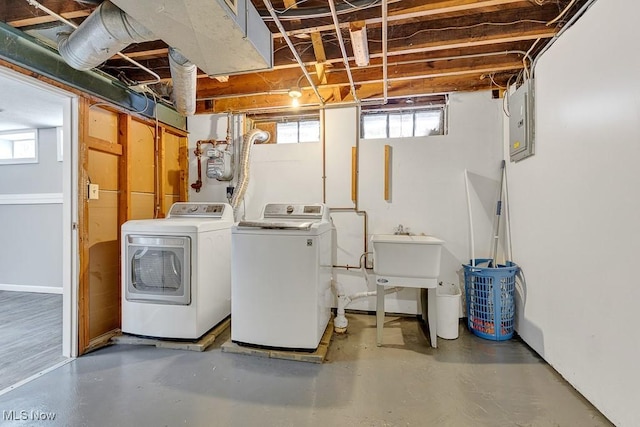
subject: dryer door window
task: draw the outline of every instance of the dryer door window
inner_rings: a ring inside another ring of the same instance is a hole
[[[128,235],[127,240],[127,277],[126,300],[133,301],[186,305],[191,303],[190,251],[191,239],[187,236],[182,237],[156,236],[142,236]]]

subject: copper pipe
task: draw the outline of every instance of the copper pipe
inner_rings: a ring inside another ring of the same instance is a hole
[[[203,185],[202,178],[202,168],[201,163],[202,151],[201,146],[204,144],[212,144],[214,147],[219,144],[226,144],[228,140],[201,140],[197,141],[196,146],[194,153],[197,159],[197,180],[190,186],[198,193]]]

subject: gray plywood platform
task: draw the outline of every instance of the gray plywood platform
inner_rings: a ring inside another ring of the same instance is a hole
[[[111,338],[111,342],[115,344],[151,345],[161,348],[196,351],[202,352],[214,343],[218,336],[230,326],[231,322],[230,316],[210,330],[199,339],[194,341],[176,340],[142,337],[126,334],[119,335]]]
[[[325,360],[326,356],[333,333],[333,316],[329,322],[321,339],[317,349],[313,352],[297,351],[290,351],[278,349],[261,348],[257,347],[243,346],[232,342],[230,339],[221,346],[223,352],[229,353],[242,354],[267,358],[290,360],[322,364]]]

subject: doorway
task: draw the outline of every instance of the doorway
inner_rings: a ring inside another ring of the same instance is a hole
[[[77,319],[73,307],[77,307],[77,233],[73,224],[77,223],[77,159],[78,99],[72,94],[0,66],[0,84],[3,94],[0,104],[0,233],[3,237],[0,247],[0,303],[4,309],[0,323],[0,394],[12,389],[44,371],[68,362],[77,355]]]

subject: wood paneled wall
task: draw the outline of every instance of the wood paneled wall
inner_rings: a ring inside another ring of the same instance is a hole
[[[91,105],[87,99],[81,99],[79,148],[81,169],[79,179],[81,269],[79,293],[80,327],[79,347],[81,354],[105,343],[111,335],[119,330],[121,322],[120,247],[120,229],[122,224],[129,219],[163,218],[173,202],[187,200],[187,133],[101,105]],[[88,183],[99,185],[99,199],[88,199]]]

